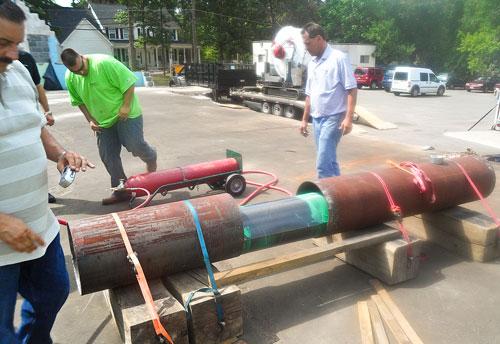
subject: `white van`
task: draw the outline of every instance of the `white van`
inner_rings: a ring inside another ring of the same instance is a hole
[[[439,80],[431,70],[426,68],[408,67],[396,67],[395,69],[391,87],[391,92],[398,96],[402,93],[407,93],[414,97],[415,96],[426,94],[434,94],[439,96],[443,95],[446,89],[445,83]]]

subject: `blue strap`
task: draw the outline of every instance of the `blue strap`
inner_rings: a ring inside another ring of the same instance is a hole
[[[214,300],[216,305],[216,309],[219,325],[224,326],[224,315],[222,305],[218,302],[218,298],[221,296],[218,290],[209,258],[208,250],[207,250],[201,226],[198,215],[196,210],[192,204],[188,199],[184,201],[190,211],[194,221],[197,232],[198,238],[201,248],[206,269],[209,277],[211,288],[202,288],[195,291],[191,293],[186,301],[185,306],[186,310],[189,314],[189,304],[195,293],[199,291],[202,292],[212,292],[214,295]]]

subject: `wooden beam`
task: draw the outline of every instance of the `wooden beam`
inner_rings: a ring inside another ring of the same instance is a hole
[[[194,344],[198,343],[209,344],[221,343],[227,340],[235,342],[235,338],[243,334],[243,320],[240,289],[234,285],[231,285],[218,289],[221,294],[220,301],[223,309],[225,326],[221,329],[218,323],[213,293],[199,292],[194,295],[189,305],[190,316],[188,319],[188,326],[190,343]],[[207,275],[204,269],[197,269],[164,277],[163,282],[176,299],[183,304],[187,301],[192,291],[208,287]]]
[[[376,291],[378,295],[383,301],[394,317],[400,325],[403,330],[407,336],[413,344],[423,344],[422,340],[419,337],[409,323],[390,296],[386,290],[382,285],[381,282],[375,279],[371,279],[370,283]]]
[[[155,332],[151,316],[142,296],[138,285],[132,285],[104,291],[104,295],[109,305],[114,319],[124,343],[127,344],[139,344],[158,343],[158,339]],[[161,322],[176,344],[189,343],[188,336],[186,314],[184,308],[167,290],[160,280],[158,279],[148,281],[149,285]]]
[[[401,236],[398,230],[386,228],[378,231],[368,230],[358,231],[359,235],[346,239],[339,243],[335,243],[321,247],[317,247],[274,258],[232,269],[215,273],[215,280],[219,286],[238,283],[242,283],[243,281],[250,280],[285,271],[322,261],[333,257],[338,253],[348,250],[361,248],[381,243]]]
[[[358,314],[360,329],[361,334],[362,344],[375,344],[373,334],[368,306],[366,301],[360,301],[357,303],[358,309]]]
[[[375,304],[372,300],[367,301],[373,331],[373,335],[377,344],[388,344],[390,343],[386,332],[379,312]]]
[[[380,296],[376,295],[372,295],[371,298],[373,300],[377,307],[384,322],[387,326],[391,332],[398,344],[412,344],[410,340],[405,333],[394,316],[393,315],[383,301]]]

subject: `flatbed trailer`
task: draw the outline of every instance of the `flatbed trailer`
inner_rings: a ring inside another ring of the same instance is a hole
[[[238,89],[232,89],[230,93],[232,98],[235,98],[241,101],[247,106],[251,108],[268,114],[272,114],[289,118],[298,118],[302,115],[305,105],[304,95],[302,91],[297,89],[264,86],[262,87],[246,87]]]

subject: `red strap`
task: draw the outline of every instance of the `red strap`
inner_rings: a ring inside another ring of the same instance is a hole
[[[404,239],[408,243],[407,250],[407,257],[413,257],[413,253],[411,240],[407,231],[402,222],[402,215],[401,208],[395,203],[393,198],[388,188],[388,187],[384,181],[379,175],[374,172],[369,172],[374,176],[375,176],[382,186],[389,202],[391,211],[395,217],[398,224],[399,229]]]
[[[494,222],[499,228],[500,226],[500,221],[491,207],[487,201],[483,196],[469,175],[463,167],[463,166],[458,163],[459,162],[453,161],[451,159],[451,162],[455,163],[459,168],[462,172],[477,195],[485,209],[487,210],[490,216]],[[500,232],[497,232],[497,235],[500,236]]]
[[[154,301],[141,265],[136,254],[132,249],[132,247],[125,229],[119,217],[116,213],[111,213],[112,216],[118,227],[127,251],[128,257],[135,269],[137,281],[138,281],[142,294],[152,318],[154,328],[155,332],[158,337],[166,339],[170,344],[174,344],[172,339],[161,323]]]
[[[409,168],[409,172],[414,176],[414,182],[420,190],[421,194],[428,195],[429,198],[428,201],[433,204],[436,200],[434,189],[431,179],[427,175],[421,168],[419,168],[417,164],[412,162],[407,161],[405,162],[401,162],[400,165],[401,166]]]

